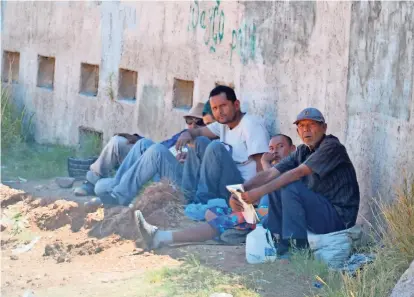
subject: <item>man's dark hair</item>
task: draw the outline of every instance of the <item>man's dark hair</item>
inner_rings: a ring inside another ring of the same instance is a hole
[[[280,136],[284,137],[287,141],[290,147],[291,146],[293,145],[293,143],[292,139],[288,136],[284,134],[277,134],[275,135],[271,138],[275,137]]]
[[[236,95],[233,89],[227,86],[219,85],[218,84],[210,93],[209,99],[210,97],[216,96],[222,93],[225,93],[227,100],[229,100],[234,103],[237,99]]]

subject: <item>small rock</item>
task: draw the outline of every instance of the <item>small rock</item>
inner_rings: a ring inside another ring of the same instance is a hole
[[[62,188],[71,188],[73,185],[75,181],[75,178],[67,177],[57,177],[55,180],[56,183]]]
[[[414,260],[409,267],[404,273],[394,288],[390,296],[391,297],[414,297]]]
[[[10,258],[12,260],[18,260],[19,259],[18,256],[15,255],[11,255]]]
[[[58,262],[56,263],[61,263],[65,262],[65,257],[61,255],[59,256],[58,256],[56,260]]]
[[[1,232],[2,232],[7,229],[8,226],[4,223],[1,223],[1,228],[0,226],[1,230],[0,228]]]

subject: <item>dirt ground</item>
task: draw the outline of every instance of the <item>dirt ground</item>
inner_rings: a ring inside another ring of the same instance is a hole
[[[60,189],[52,179],[46,181],[9,184],[12,188],[0,184],[0,192],[2,220],[1,245],[2,270],[1,275],[1,296],[138,296],[153,296],[145,294],[145,286],[149,285],[141,281],[147,272],[158,268],[179,266],[185,258],[190,256],[197,257],[201,264],[222,271],[243,275],[255,281],[254,289],[262,296],[304,296],[309,294],[311,283],[310,279],[296,275],[287,264],[274,264],[270,271],[268,267],[249,265],[245,262],[244,246],[227,246],[210,243],[162,248],[154,252],[148,252],[136,246],[136,242],[117,235],[110,235],[99,239],[91,236],[91,231],[104,221],[104,213],[101,208],[89,213],[81,206],[89,199],[74,196],[71,189]],[[176,206],[166,205],[164,213],[155,213],[153,220],[162,220],[162,228],[178,228],[195,225],[182,215]],[[19,249],[26,247],[37,240],[30,250],[19,253]],[[151,205],[140,205],[151,212]]]

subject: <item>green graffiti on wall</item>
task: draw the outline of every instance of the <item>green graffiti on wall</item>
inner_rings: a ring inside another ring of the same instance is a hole
[[[204,34],[203,38],[205,45],[209,47],[211,52],[216,52],[216,46],[220,44],[224,37],[225,15],[223,10],[220,10],[220,1],[216,1],[216,5],[212,7],[207,10],[200,9],[199,1],[195,0],[190,4],[190,23],[188,27],[189,30],[195,30],[198,28],[204,29]]]
[[[220,8],[220,0],[216,0],[215,6],[205,9],[200,8],[199,0],[194,0],[190,6],[190,15],[188,29],[195,31],[199,29],[204,31],[203,40],[204,44],[209,48],[210,53],[215,53],[218,45],[222,43],[224,39],[225,19],[225,15],[224,10]],[[232,62],[233,52],[237,52],[239,54],[241,62],[245,64],[250,60],[254,59],[256,52],[256,27],[255,23],[247,24],[244,20],[240,28],[232,30],[230,49],[230,65]]]
[[[248,25],[246,22],[242,22],[242,26],[238,29],[234,29],[232,32],[232,38],[230,46],[231,50],[230,51],[230,64],[232,64],[233,52],[237,51],[240,57],[241,63],[246,64],[249,59],[254,60],[256,53],[256,25],[253,23]]]

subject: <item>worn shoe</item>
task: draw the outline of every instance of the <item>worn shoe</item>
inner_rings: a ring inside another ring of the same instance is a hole
[[[102,202],[99,197],[95,197],[84,203],[84,205],[86,212],[94,212],[100,207],[104,204]]]
[[[153,239],[158,230],[158,228],[146,222],[140,210],[136,210],[135,212],[134,210],[134,219],[136,224],[139,229],[140,233],[141,233],[146,244],[148,248],[149,249],[158,248],[158,246],[154,247],[153,243]]]
[[[74,189],[74,192],[75,196],[91,196],[95,195],[94,189],[95,185],[87,181],[85,181],[81,186]]]

